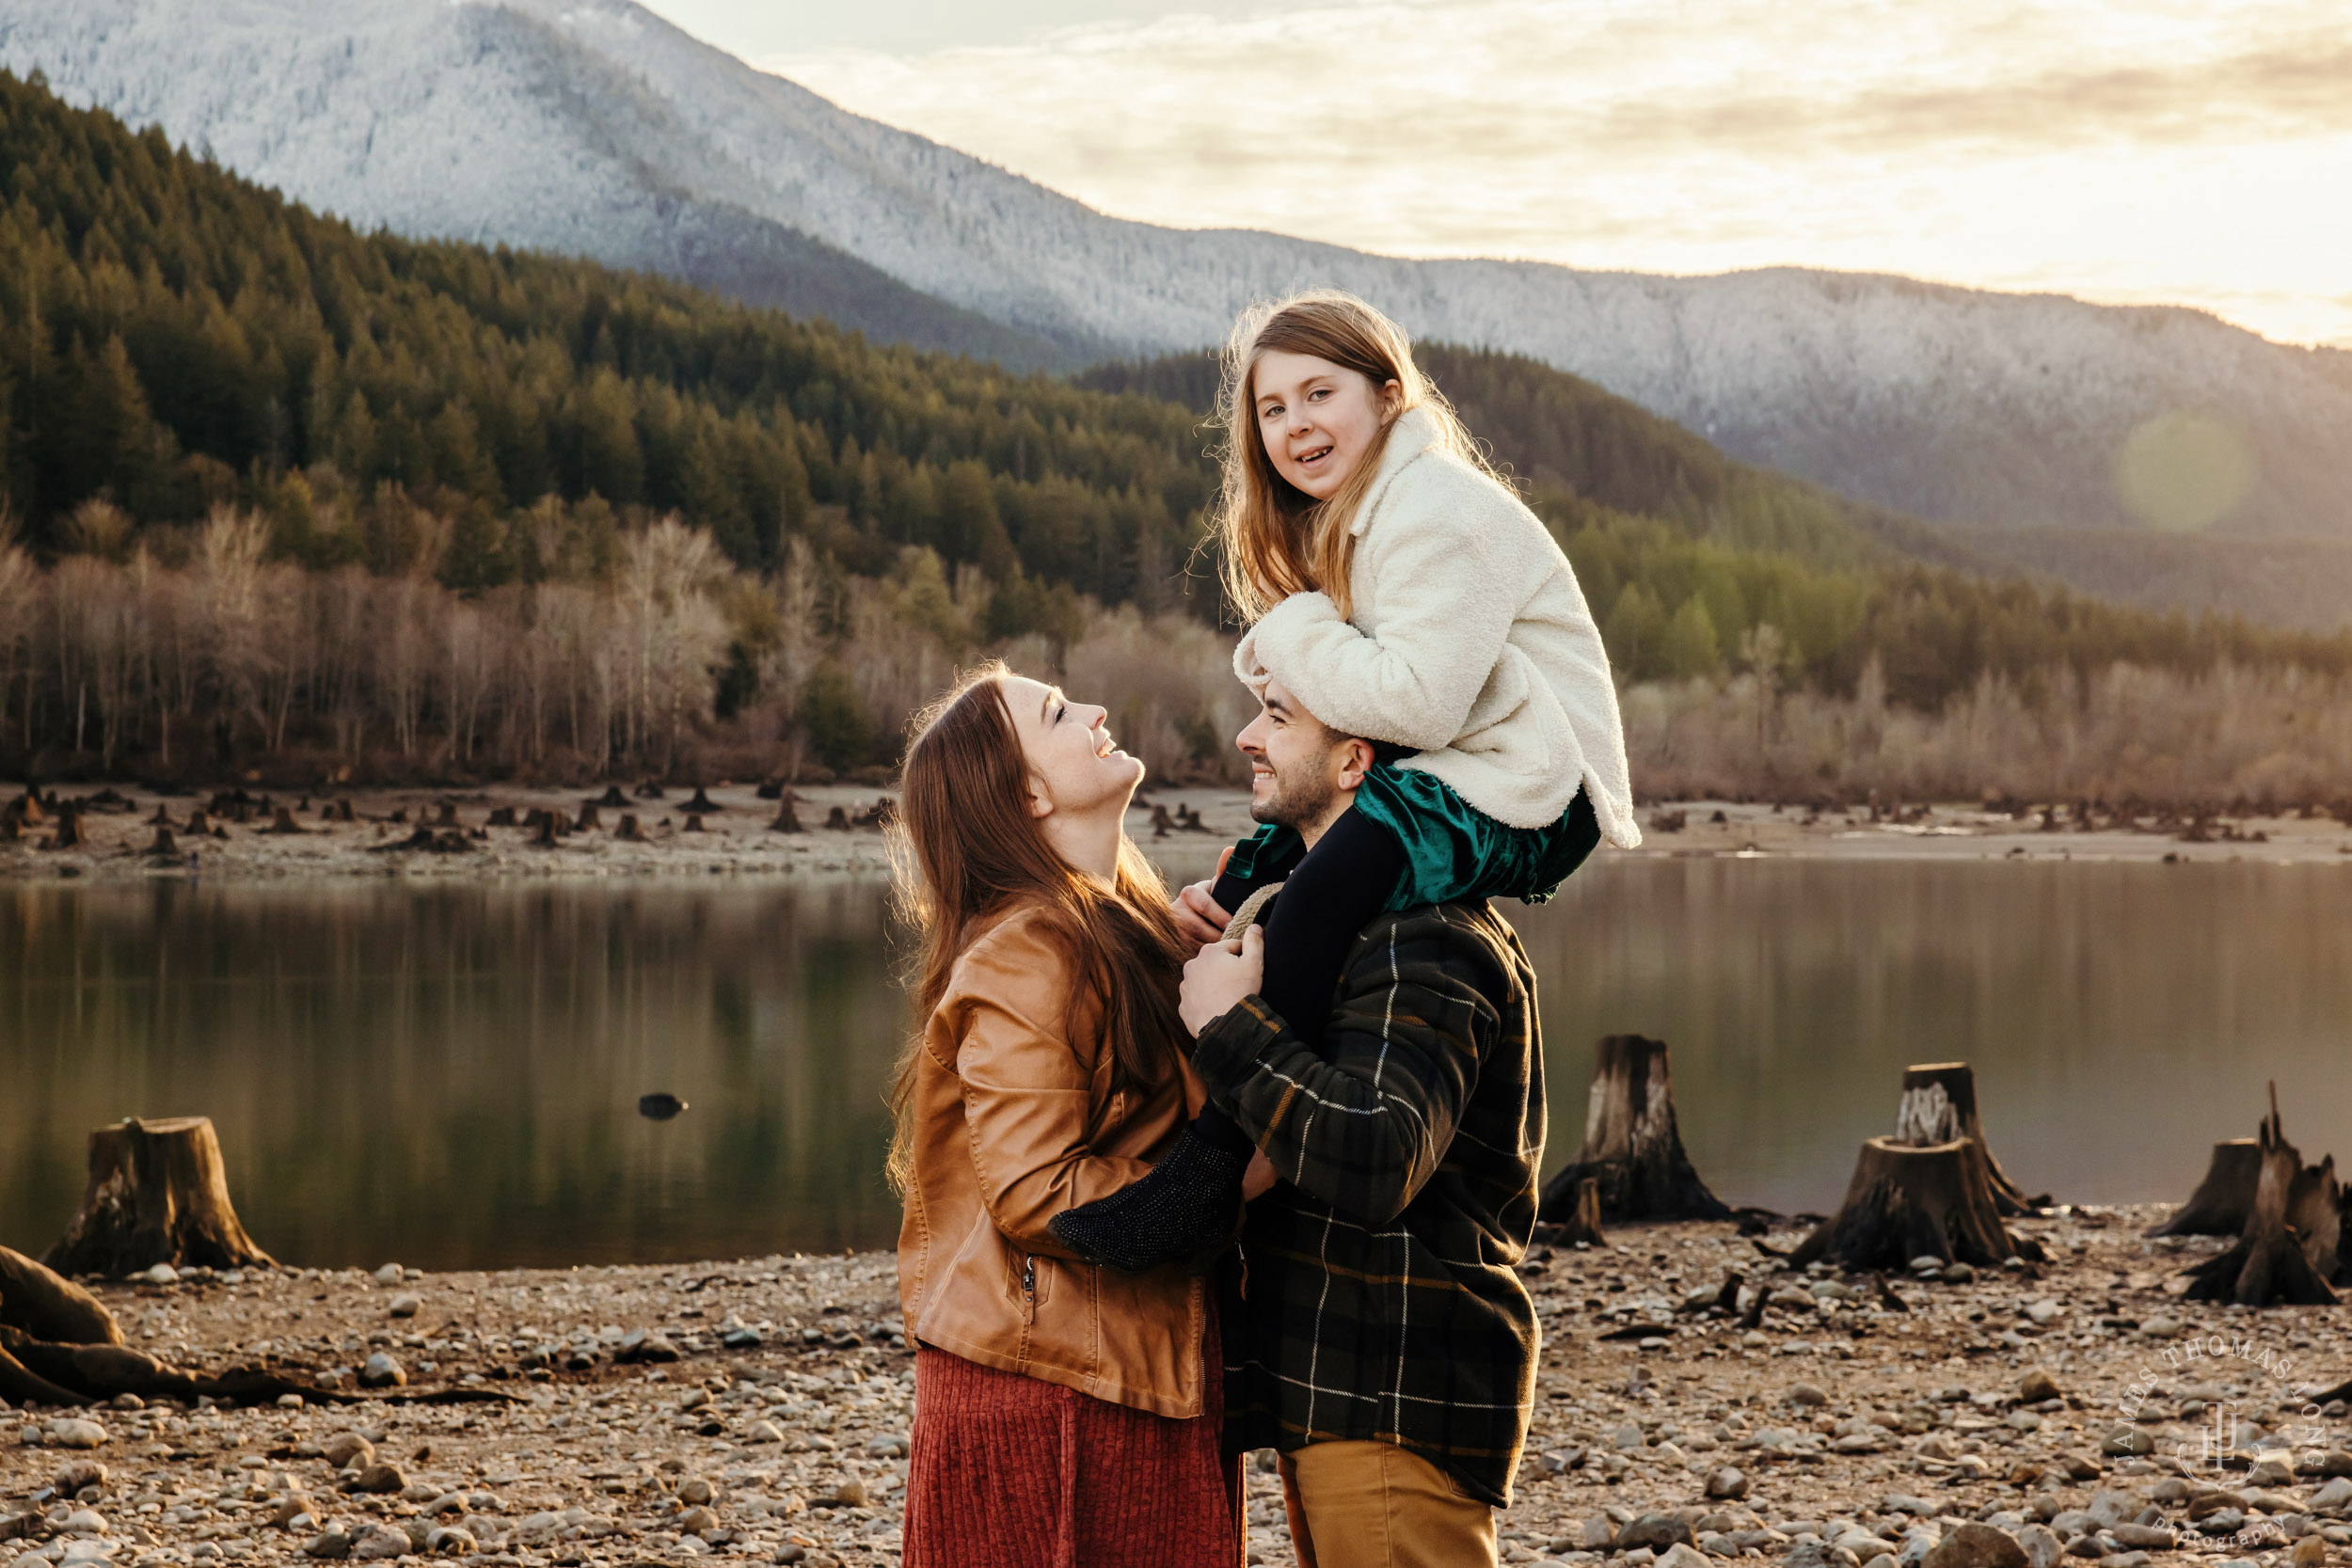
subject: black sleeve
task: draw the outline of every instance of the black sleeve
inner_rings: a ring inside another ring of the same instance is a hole
[[[1346,957],[1359,932],[1382,911],[1406,867],[1405,849],[1392,834],[1352,807],[1342,816],[1289,874],[1266,921],[1264,974],[1260,992],[1272,1012],[1288,1022],[1292,1034],[1310,1049],[1319,1047]]]

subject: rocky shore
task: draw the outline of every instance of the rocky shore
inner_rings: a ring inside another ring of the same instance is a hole
[[[2331,1388],[2352,1374],[2352,1307],[2252,1312],[2184,1304],[2176,1275],[2210,1243],[2142,1239],[2159,1211],[2077,1209],[2018,1223],[2056,1261],[1880,1280],[1772,1270],[1793,1232],[1742,1240],[1728,1224],[1626,1227],[1600,1248],[1540,1251],[1524,1267],[1545,1337],[1532,1444],[1502,1528],[1505,1561],[1688,1568],[1720,1558],[1805,1568],[2052,1568],[2063,1559],[2143,1568],[2190,1561],[2310,1567],[2352,1560],[2352,1418]],[[280,1563],[429,1556],[501,1568],[611,1568],[706,1559],[849,1565],[896,1562],[914,1385],[887,1254],[704,1264],[420,1275],[413,1271],[259,1271],[99,1286],[135,1347],[208,1370],[253,1362],[339,1386],[338,1402],[238,1410],[157,1404],[0,1413],[0,1565]],[[1247,1465],[1252,1562],[1293,1562],[1270,1466]],[[1731,1275],[1770,1292],[1755,1328],[1717,1304]]]
[[[167,796],[129,784],[60,789],[10,830],[14,801],[0,801],[0,879],[29,881],[358,878],[636,878],[660,876],[878,874],[887,869],[886,789],[837,785],[803,787],[791,802],[798,832],[779,826],[784,802],[747,784],[601,794],[503,785],[464,790],[340,790],[310,796],[238,789]],[[2157,861],[2251,860],[2344,864],[2352,855],[2352,830],[2329,816],[2293,816],[2196,819],[2122,818],[2086,807],[2003,810],[1941,806],[1833,811],[1702,800],[1644,807],[1645,857]],[[1251,831],[1247,793],[1229,789],[1156,789],[1130,814],[1130,832],[1170,875],[1189,879],[1212,871],[1217,850]],[[59,820],[72,807],[77,828],[61,842]]]

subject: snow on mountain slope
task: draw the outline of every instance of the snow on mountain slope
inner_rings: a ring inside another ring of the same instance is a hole
[[[702,43],[622,0],[0,0],[0,66],[42,71],[60,93],[211,150],[228,166],[322,208],[405,232],[516,243],[694,277],[752,296],[771,261],[728,251],[747,227],[831,247],[916,291],[1078,355],[1149,353],[1214,341],[1248,299],[1315,282],[1356,289],[1424,336],[1521,351],[1581,375],[1706,435],[1731,452],[1927,518],[2010,526],[2130,524],[2114,490],[2115,453],[2140,422],[2179,408],[2216,413],[2242,433],[2256,461],[2255,487],[2223,527],[2231,531],[2352,534],[2352,354],[2279,346],[2196,311],[2110,308],[1792,268],[1693,279],[1580,272],[1549,264],[1390,259],[1251,231],[1171,230],[1117,220],[975,158],[854,115]]]

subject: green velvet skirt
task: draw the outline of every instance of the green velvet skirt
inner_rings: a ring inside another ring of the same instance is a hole
[[[1354,809],[1391,832],[1405,848],[1406,864],[1385,907],[1393,911],[1462,899],[1506,896],[1535,904],[1545,903],[1597,847],[1600,835],[1595,812],[1581,789],[1559,820],[1540,829],[1515,829],[1474,809],[1448,785],[1424,771],[1381,763],[1372,767],[1355,796]],[[1236,847],[1223,875],[1254,884],[1272,879],[1299,858],[1302,845],[1294,829],[1268,824]]]

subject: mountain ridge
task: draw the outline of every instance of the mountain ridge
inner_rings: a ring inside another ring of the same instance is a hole
[[[680,212],[732,211],[807,239],[949,308],[1001,324],[1041,362],[1184,350],[1216,341],[1242,303],[1312,282],[1349,287],[1396,314],[1418,337],[1530,354],[1690,428],[1732,454],[1931,521],[2007,529],[2139,527],[2117,492],[2116,454],[2149,421],[2187,411],[2219,420],[2245,446],[2254,477],[2220,534],[2352,537],[2352,474],[2333,455],[2352,443],[2352,353],[2275,344],[2190,308],[2094,306],[2062,296],[1998,294],[1899,277],[1777,268],[1693,278],[1573,270],[1540,262],[1386,258],[1248,230],[1166,230],[1107,216],[1024,177],[839,107],[697,40],[626,0],[91,0],[69,12],[31,0],[0,0],[0,65],[41,69],[63,94],[210,144],[230,166],[317,206],[408,232],[522,244],[679,274],[661,231]],[[763,266],[741,248],[704,257],[702,280],[755,288]]]

